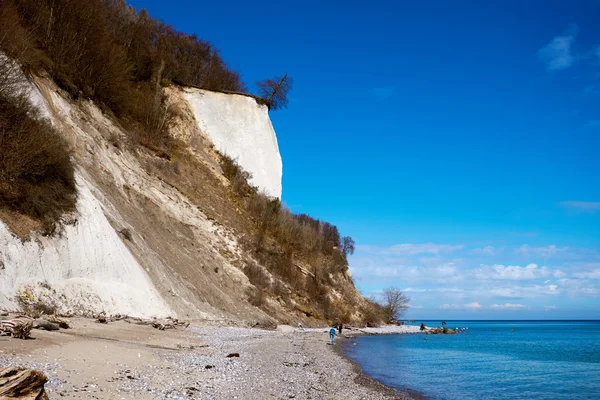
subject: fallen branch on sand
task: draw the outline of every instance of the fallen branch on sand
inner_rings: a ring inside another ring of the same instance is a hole
[[[8,367],[6,368],[0,368],[0,399],[38,400],[50,400],[44,390],[44,385],[48,379],[42,372],[35,370],[30,370],[18,367]]]

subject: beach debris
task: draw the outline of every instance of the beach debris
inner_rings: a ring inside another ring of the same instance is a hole
[[[41,329],[49,331],[55,331],[60,329],[60,326],[57,324],[44,319],[37,319],[33,321],[33,328],[36,329]]]
[[[42,318],[52,323],[57,324],[60,328],[65,329],[70,329],[70,324],[68,320],[56,317],[55,315],[50,315],[46,316],[43,316]]]
[[[96,319],[97,324],[98,323],[107,324],[108,322],[106,316],[102,315],[100,316]]]
[[[205,365],[205,369],[211,369],[215,367],[214,365]]]
[[[28,338],[33,327],[33,319],[26,317],[15,317],[17,318],[10,319],[0,320],[0,335],[2,333],[11,335],[14,338],[24,339]]]
[[[181,321],[174,319],[168,318],[164,320],[156,320],[151,323],[151,326],[160,330],[170,329],[174,329],[178,327],[188,328],[189,324],[190,323]]]
[[[283,365],[287,367],[306,367],[310,365],[308,362],[301,363],[295,362],[283,362]]]
[[[198,346],[192,345],[187,345],[179,343],[176,345],[177,349],[184,350],[193,350],[197,347],[208,347],[208,345],[202,345]]]
[[[230,353],[226,356],[227,358],[240,357],[240,354],[238,353]]]
[[[45,374],[40,371],[36,370],[25,369],[20,367],[9,367],[5,368],[0,368],[0,399],[7,399],[36,400],[49,400],[44,388],[44,386],[48,379]]]
[[[181,321],[175,318],[168,317],[163,319],[146,319],[134,318],[128,317],[130,318],[123,318],[124,322],[140,325],[149,325],[157,329],[161,330],[182,328],[183,330],[189,326],[189,322]]]

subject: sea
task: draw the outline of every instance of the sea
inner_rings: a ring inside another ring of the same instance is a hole
[[[600,321],[447,321],[447,328],[466,328],[463,332],[452,335],[432,335],[416,334],[364,336],[344,341],[344,353],[357,363],[364,373],[389,386],[415,392],[429,399],[449,400],[460,399],[527,399],[531,400],[570,399],[600,399]],[[419,321],[417,325],[423,322],[429,327],[441,327],[441,321]]]

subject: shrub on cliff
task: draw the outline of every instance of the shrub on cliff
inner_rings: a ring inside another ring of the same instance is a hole
[[[220,164],[224,175],[230,182],[236,194],[242,197],[256,193],[257,189],[249,184],[249,180],[252,176],[251,174],[240,167],[236,160],[222,153],[218,153],[220,157]]]
[[[375,327],[388,322],[387,313],[384,307],[373,298],[366,298],[364,303],[360,311],[361,313],[361,323],[369,327]]]
[[[19,75],[14,72],[16,65],[5,57],[0,57],[0,207],[22,213],[42,222],[48,232],[62,214],[75,208],[75,189],[74,168],[71,162],[66,142],[62,139],[49,123],[43,119],[29,101],[23,90],[23,82],[19,82]]]
[[[268,271],[287,284],[295,293],[304,293],[311,303],[311,309],[317,312],[321,318],[332,320],[340,319],[342,312],[347,318],[348,311],[334,302],[330,296],[331,288],[338,287],[343,281],[339,274],[345,272],[348,267],[346,256],[354,251],[354,241],[349,237],[341,238],[336,226],[313,218],[306,214],[294,214],[282,204],[279,199],[268,197],[249,185],[247,181],[251,177],[231,158],[221,154],[221,167],[225,176],[230,182],[234,193],[238,198],[240,206],[246,209],[253,227],[254,237],[252,248],[255,257]],[[286,291],[264,286],[263,270],[256,267],[246,267],[245,272],[249,279],[259,290],[251,293],[252,303],[262,306],[266,292],[275,292],[285,300],[288,295]],[[372,314],[378,315],[369,317],[373,322],[382,320],[381,307],[374,305]]]

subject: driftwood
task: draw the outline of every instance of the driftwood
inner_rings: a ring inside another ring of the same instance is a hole
[[[26,317],[15,317],[17,318],[0,320],[0,333],[6,333],[10,334],[14,338],[24,339],[28,338],[33,327],[33,319]]]
[[[162,319],[155,318],[151,319],[146,319],[123,316],[124,315],[106,316],[102,314],[96,317],[96,322],[105,324],[110,322],[119,321],[123,321],[131,324],[142,325],[149,325],[157,329],[161,330],[182,328],[186,328],[189,326],[189,322],[179,321],[178,319],[169,317]]]
[[[55,331],[60,329],[60,327],[58,324],[42,319],[36,319],[33,323],[33,328],[36,329],[43,329],[49,331]]]
[[[68,321],[64,319],[56,317],[55,315],[48,315],[50,316],[45,316],[44,319],[52,323],[57,324],[60,328],[65,329],[69,329],[70,325]]]
[[[5,368],[0,368],[0,399],[36,400],[50,400],[45,392],[44,385],[48,379],[42,372],[36,370],[32,370],[16,367],[9,367]]]
[[[177,319],[168,317],[164,319],[154,319],[146,320],[148,319],[130,318],[125,318],[124,321],[128,323],[140,325],[149,325],[157,329],[161,330],[181,328],[186,328],[189,326],[189,322],[180,321]]]

